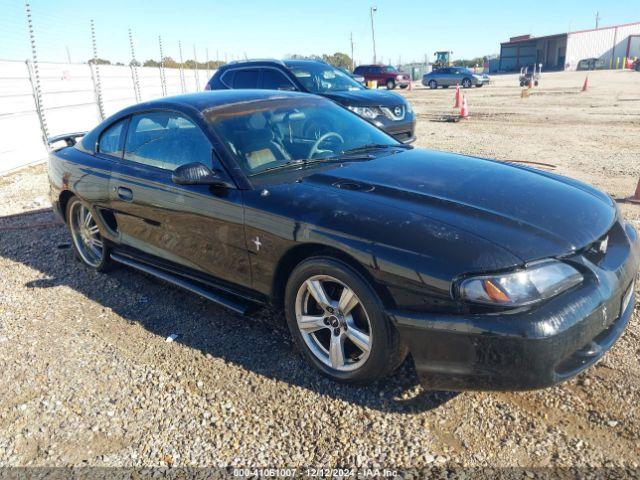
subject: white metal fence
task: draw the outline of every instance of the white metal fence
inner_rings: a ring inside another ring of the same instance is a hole
[[[160,68],[119,66],[39,62],[38,69],[40,92],[36,89],[33,67],[28,62],[0,61],[0,174],[44,160],[47,152],[43,137],[72,132],[89,130],[101,121],[101,106],[105,117],[139,100],[145,101],[164,96],[202,90],[208,79],[205,70],[173,69],[165,68],[163,80]]]

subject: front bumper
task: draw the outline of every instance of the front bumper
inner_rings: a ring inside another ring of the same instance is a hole
[[[512,313],[467,315],[421,314],[393,311],[387,312],[409,348],[422,384],[428,388],[436,390],[526,390],[547,387],[571,378],[592,365],[615,343],[626,327],[633,313],[635,296],[632,292],[630,302],[622,312],[623,298],[632,287],[640,261],[640,243],[634,231],[625,253],[622,249],[610,253],[612,262],[617,258],[620,262],[612,269],[595,265],[580,257],[584,267],[594,272],[581,286],[567,292],[531,310]]]
[[[403,120],[392,120],[382,116],[380,116],[371,122],[376,126],[392,136],[397,140],[403,143],[412,143],[415,139],[415,129],[416,121],[414,113],[408,113]]]

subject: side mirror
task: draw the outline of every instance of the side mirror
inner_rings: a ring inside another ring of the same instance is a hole
[[[230,188],[230,187],[234,186],[201,162],[195,162],[179,166],[172,172],[172,181],[177,184],[182,185],[207,185]]]

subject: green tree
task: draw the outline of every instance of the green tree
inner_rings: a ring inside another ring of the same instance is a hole
[[[88,61],[89,64],[104,65],[111,65],[111,62],[108,60],[100,58],[97,58],[93,59],[93,58]]]
[[[313,55],[290,54],[285,57],[293,60],[312,60],[323,61],[329,64],[338,67],[340,67],[351,70],[352,66],[352,60],[350,56],[344,53],[338,52],[331,55],[327,54],[318,55],[312,54]]]
[[[344,68],[350,70],[353,64],[352,60],[350,56],[344,53],[337,52],[332,55],[323,54],[322,59],[326,62],[334,66]]]
[[[143,66],[148,67],[159,67],[160,65],[160,63],[158,61],[151,59],[147,60],[143,63]]]

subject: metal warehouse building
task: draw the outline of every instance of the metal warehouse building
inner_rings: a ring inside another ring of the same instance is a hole
[[[621,62],[626,57],[640,57],[640,22],[538,37],[527,35],[513,37],[507,42],[501,43],[501,49],[499,71],[517,71],[524,66],[542,63],[544,70],[575,70],[580,59],[597,58],[605,61],[606,68],[616,68],[616,62]]]

